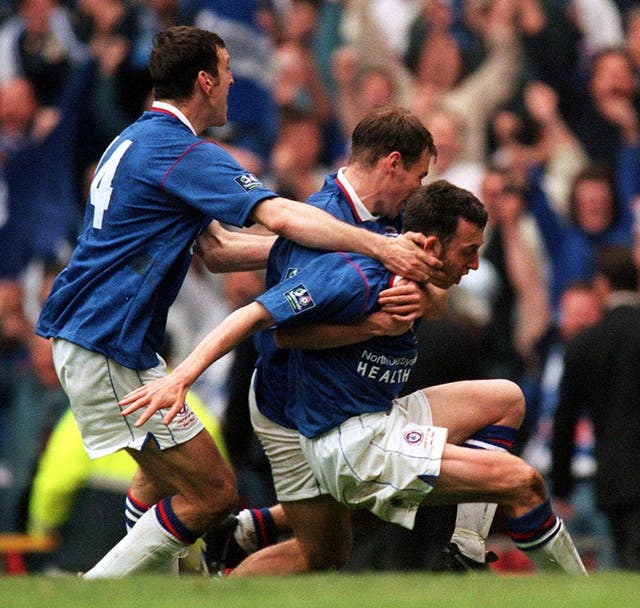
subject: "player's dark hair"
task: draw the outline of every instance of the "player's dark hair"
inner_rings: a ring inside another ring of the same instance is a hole
[[[184,100],[191,96],[198,73],[202,70],[207,72],[217,79],[218,75],[219,49],[225,48],[225,44],[221,37],[212,32],[189,26],[176,26],[157,33],[154,38],[154,42],[149,61],[149,69],[154,88],[155,99]]]
[[[457,229],[458,223],[461,218],[482,229],[487,225],[488,215],[486,209],[477,197],[469,191],[454,185],[445,180],[438,180],[430,184],[421,187],[408,198],[403,217],[403,230],[417,232],[436,236],[445,247],[455,234]]]
[[[392,106],[385,106],[371,112],[357,124],[353,132],[351,142],[351,161],[357,161],[366,166],[372,166],[378,159],[382,158],[395,151],[400,152],[404,167],[408,169],[420,160],[425,150],[435,159],[438,154],[431,134],[417,117],[405,109]]]

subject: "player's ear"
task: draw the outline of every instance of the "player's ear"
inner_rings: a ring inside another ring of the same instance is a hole
[[[216,82],[212,75],[202,69],[198,74],[196,81],[203,91],[208,93],[211,89],[216,83]]]
[[[389,153],[385,158],[385,163],[387,167],[390,171],[397,171],[402,165],[402,157],[400,153],[396,151]]]
[[[426,235],[426,239],[424,243],[424,251],[433,255],[437,257],[441,254],[442,250],[442,246],[439,239],[434,235]]]

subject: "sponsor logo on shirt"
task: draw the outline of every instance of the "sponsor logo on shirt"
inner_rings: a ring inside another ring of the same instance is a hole
[[[298,273],[300,269],[291,267],[289,268],[288,268],[284,276],[285,280],[294,276]]]
[[[248,192],[257,188],[262,188],[263,186],[262,182],[254,175],[251,173],[246,173],[234,179],[244,190]]]
[[[365,348],[362,352],[357,367],[356,372],[364,378],[383,384],[405,384],[418,357],[414,354],[409,357],[405,356],[387,355],[371,351]]]
[[[297,314],[315,306],[315,304],[307,288],[302,283],[296,287],[284,293],[284,296],[290,305],[293,312]]]

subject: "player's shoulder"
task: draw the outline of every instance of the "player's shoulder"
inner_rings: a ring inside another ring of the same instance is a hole
[[[331,252],[322,256],[325,268],[334,270],[344,275],[353,275],[358,277],[368,283],[377,282],[381,280],[387,280],[390,274],[381,262],[368,256],[359,253],[338,251],[339,252]]]

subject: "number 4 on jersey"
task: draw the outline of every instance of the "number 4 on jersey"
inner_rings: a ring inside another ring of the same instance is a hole
[[[121,143],[96,173],[91,184],[90,191],[90,204],[94,206],[95,210],[94,212],[93,227],[101,230],[103,222],[104,212],[108,209],[112,192],[112,182],[119,163],[132,142],[131,140],[126,140]]]

